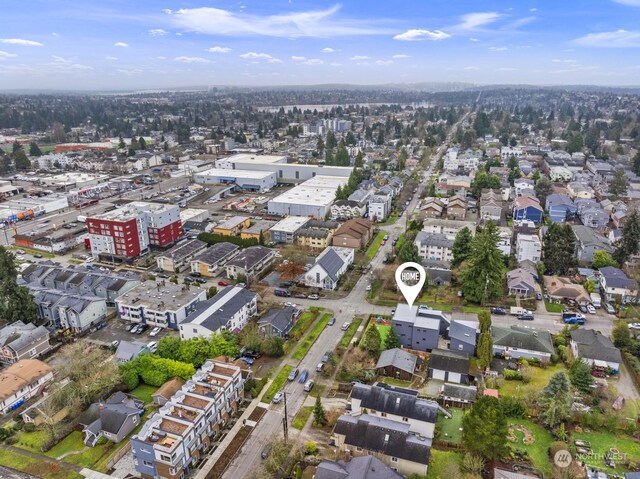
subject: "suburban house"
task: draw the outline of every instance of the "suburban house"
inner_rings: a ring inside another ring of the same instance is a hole
[[[450,284],[452,279],[452,273],[450,263],[445,261],[431,260],[426,259],[422,263],[429,278],[428,280],[430,285],[441,286]]]
[[[551,355],[555,353],[550,333],[545,330],[539,330],[531,328],[525,328],[518,326],[504,327],[492,326],[491,331],[493,342],[493,347],[494,355],[501,356],[507,359],[516,359],[520,358],[529,359],[537,359],[542,362],[550,362]]]
[[[198,273],[206,277],[214,277],[223,266],[238,253],[239,246],[226,242],[221,242],[212,245],[194,257],[190,262],[191,272]]]
[[[427,198],[424,202],[422,206],[420,207],[420,211],[425,218],[440,218],[445,208],[445,205],[441,199],[437,198]]]
[[[331,207],[331,212],[330,217],[335,220],[346,220],[363,217],[366,212],[366,204],[361,204],[360,202],[347,199],[348,200],[337,200]]]
[[[239,216],[233,216],[225,220],[220,223],[213,228],[212,233],[221,235],[226,236],[235,236],[239,234],[242,229],[249,227],[251,222],[249,217]]]
[[[22,359],[0,371],[0,416],[4,415],[16,409],[33,397],[42,395],[46,387],[53,379],[53,369],[45,363],[36,359]]]
[[[419,391],[392,386],[382,383],[376,383],[370,385],[355,383],[351,392],[351,414],[356,416],[365,412],[373,416],[380,416],[392,421],[408,424],[410,433],[417,434],[425,438],[433,438],[439,407],[437,402],[417,397]]]
[[[581,181],[572,181],[567,184],[567,191],[569,195],[572,199],[590,199],[594,198],[594,190],[587,184]]]
[[[524,297],[532,296],[535,291],[535,280],[532,274],[524,268],[518,268],[517,269],[507,272],[507,286],[509,295],[516,295]]]
[[[300,310],[293,306],[285,306],[284,308],[280,309],[273,308],[266,312],[258,321],[258,330],[261,337],[265,338],[273,336],[283,337],[287,336],[295,321],[295,319],[300,315]]]
[[[102,437],[115,443],[121,442],[139,425],[141,416],[144,410],[144,402],[130,398],[121,391],[115,393],[103,402],[91,404],[86,412],[81,414],[78,420],[79,424],[83,426],[84,444],[89,447],[95,447],[98,441]]]
[[[314,287],[331,290],[336,290],[339,280],[353,262],[355,257],[355,250],[351,248],[331,246],[327,248],[317,257],[314,265],[304,275],[302,280],[304,284],[310,287]]]
[[[324,460],[316,467],[314,479],[402,479],[402,476],[373,456],[361,456],[359,457],[349,457],[348,460],[342,460],[336,461]]]
[[[521,220],[528,220],[538,225],[542,222],[543,209],[539,202],[536,198],[528,196],[517,196],[514,201],[512,214],[514,221]]]
[[[332,242],[332,246],[346,247],[356,249],[362,249],[369,243],[372,233],[373,226],[370,220],[360,218],[356,218],[347,221],[340,226],[333,235]]]
[[[141,354],[150,352],[146,343],[139,341],[134,340],[132,341],[125,340],[121,340],[118,344],[115,355],[115,358],[118,364],[122,364],[130,361],[134,359]]]
[[[31,287],[30,289],[38,309],[38,315],[40,319],[57,329],[74,333],[81,333],[97,325],[105,319],[107,314],[107,301],[99,296],[70,294],[50,289],[38,289]]]
[[[304,248],[309,248],[313,250],[322,250],[331,245],[331,240],[335,231],[339,228],[339,223],[332,221],[325,221],[311,220],[306,227],[299,229],[295,235],[295,240],[296,244]]]
[[[608,266],[599,269],[599,281],[601,288],[605,295],[608,302],[618,302],[623,304],[630,303],[634,303],[638,301],[638,282],[634,279],[628,277],[621,269]]]
[[[433,233],[428,233],[424,231],[419,231],[414,241],[418,251],[419,256],[424,259],[450,262],[453,258],[452,247],[454,241],[443,234]]]
[[[516,259],[518,262],[528,260],[536,263],[541,260],[542,252],[542,243],[538,235],[518,234],[516,241]]]
[[[446,205],[446,218],[450,220],[457,220],[461,221],[465,220],[466,215],[468,206],[468,203],[465,197],[457,195],[449,199]]]
[[[450,383],[444,383],[440,392],[439,397],[440,402],[444,405],[445,408],[450,407],[468,408],[474,403],[477,395],[477,388],[474,386],[465,385]]]
[[[545,208],[551,220],[555,223],[564,223],[568,221],[572,221],[574,219],[577,208],[573,202],[568,196],[563,194],[553,193],[546,197]]]
[[[577,215],[584,226],[600,230],[604,229],[608,224],[610,220],[609,212],[605,210],[599,202],[594,199],[577,199],[575,202],[577,209]]]
[[[382,190],[368,198],[367,210],[368,218],[373,222],[377,222],[384,221],[387,217],[390,211],[392,202],[392,194],[383,194]]]
[[[188,270],[190,260],[206,249],[207,243],[204,242],[197,239],[194,239],[179,243],[158,256],[156,258],[158,268],[170,272],[175,272]]]
[[[463,352],[471,356],[475,355],[478,337],[479,335],[479,322],[474,320],[452,320],[449,329],[450,351]]]
[[[32,359],[48,352],[51,348],[49,341],[50,335],[48,330],[43,326],[37,326],[32,323],[24,323],[18,320],[0,329],[0,365],[5,365],[12,364],[22,359]]]
[[[275,221],[267,220],[258,220],[253,224],[249,227],[242,230],[240,234],[241,239],[254,239],[259,242],[261,238],[265,241],[269,236],[269,231],[276,223]]]
[[[229,422],[232,416],[236,414],[244,394],[245,377],[242,370],[235,365],[212,360],[208,360],[180,390],[142,425],[141,429],[130,439],[131,447],[136,471],[144,478],[157,478],[176,479],[186,476],[202,458],[206,457],[213,444],[213,439]]]
[[[583,286],[572,283],[570,279],[565,277],[548,276],[544,276],[544,284],[547,295],[552,299],[563,301],[569,299],[574,301],[579,304],[587,304],[591,302],[590,296]]]
[[[512,236],[513,232],[511,228],[507,227],[502,227],[498,226],[498,232],[499,238],[497,244],[498,249],[506,256],[510,256],[512,252],[511,250],[512,242]],[[516,235],[517,239],[517,233]]]
[[[163,384],[152,396],[153,402],[155,405],[162,406],[167,403],[176,392],[180,390],[184,383],[181,379],[177,378],[172,378]]]
[[[118,319],[135,323],[141,323],[156,327],[178,329],[179,324],[193,311],[198,303],[206,299],[206,290],[196,286],[180,285],[169,282],[146,281],[116,299],[116,311]]]
[[[420,362],[418,357],[400,348],[393,348],[382,352],[375,367],[376,373],[380,376],[384,376],[402,380],[411,381]]]
[[[491,220],[496,223],[499,223],[502,216],[503,204],[502,196],[499,191],[487,190],[482,192],[480,200],[480,210],[479,219],[484,221]]]
[[[432,438],[425,438],[411,433],[409,424],[390,420],[386,418],[364,414],[357,417],[344,415],[339,418],[333,430],[336,445],[341,452],[349,452],[352,456],[369,455],[381,460],[384,464],[404,475],[418,474],[425,475],[429,464]]]
[[[411,349],[422,351],[430,351],[438,347],[438,343],[440,335],[445,336],[450,322],[442,311],[432,310],[425,306],[419,306],[415,305],[410,307],[408,304],[398,303],[392,321],[392,325],[399,339],[402,346]]]
[[[222,331],[238,332],[243,329],[252,316],[257,315],[257,295],[250,290],[236,286],[228,286],[219,291],[216,295],[209,299],[201,301],[179,325],[180,338],[184,340],[201,337],[207,338]]]
[[[609,253],[613,253],[613,249],[606,237],[598,233],[588,226],[580,225],[572,225],[572,229],[576,240],[576,256],[579,261],[591,263],[593,260],[593,255],[595,251],[603,250]]]
[[[516,196],[533,196],[535,188],[534,189],[535,184],[533,180],[525,178],[514,179],[514,191]]]
[[[266,247],[258,245],[246,248],[242,250],[230,260],[226,264],[226,277],[230,279],[237,279],[242,276],[248,281],[250,281],[267,267],[275,258],[275,250]]]
[[[468,354],[464,352],[459,352],[450,350],[434,349],[431,353],[428,366],[428,377],[432,379],[442,380],[442,381],[460,384],[466,384],[469,380],[469,369],[470,363]]]
[[[598,331],[580,328],[571,332],[571,338],[570,343],[572,352],[575,358],[580,358],[593,368],[609,369],[613,370],[614,374],[618,373],[622,359],[620,350],[614,346],[610,339]]]

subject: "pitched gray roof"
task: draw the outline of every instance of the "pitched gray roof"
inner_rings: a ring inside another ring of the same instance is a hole
[[[412,394],[403,391],[411,391],[379,383],[372,386],[361,384],[355,384],[352,389],[351,394],[351,398],[361,399],[361,407],[377,411],[426,422],[435,423],[437,418],[438,404],[433,401],[418,398]]]
[[[433,349],[429,362],[429,369],[433,369],[468,375],[469,371],[469,355],[465,353],[439,349]]]
[[[491,332],[494,346],[504,346],[512,348],[526,349],[543,353],[554,354],[554,349],[550,333],[547,331],[528,328],[523,328],[518,326],[502,327],[492,326]]]
[[[632,290],[638,289],[638,284],[636,280],[628,277],[623,271],[618,268],[607,266],[609,267],[604,267],[599,270],[602,275],[605,279],[607,287],[624,288]]]
[[[122,340],[118,345],[115,355],[117,360],[124,361],[129,361],[133,359],[139,355],[143,350],[147,349],[147,345],[140,341],[134,341]]]
[[[471,401],[475,400],[477,393],[477,388],[474,386],[470,386],[462,385],[451,383],[445,383],[443,387],[442,395],[446,397],[455,398],[462,400]]]
[[[358,417],[343,415],[338,420],[334,429],[334,433],[344,435],[346,444],[386,455],[425,465],[429,463],[430,455],[431,439],[420,437],[409,433],[410,424],[369,415],[362,415]]]
[[[272,249],[262,246],[252,246],[243,250],[230,261],[226,264],[229,265],[239,267],[243,269],[250,269],[273,253]]]
[[[271,324],[276,329],[282,333],[287,333],[293,323],[293,319],[296,309],[292,306],[287,306],[282,309],[270,309],[258,322],[259,325],[264,324]]]
[[[194,309],[185,319],[181,324],[197,323],[213,332],[218,330],[222,327],[226,327],[228,323],[235,314],[253,300],[256,296],[256,294],[247,289],[232,286],[228,286],[221,290],[213,297],[208,300],[201,301],[196,304]],[[227,296],[226,302],[219,304],[216,310],[211,307]],[[231,296],[227,293],[236,293]]]
[[[135,408],[132,408],[123,404],[114,404],[106,403],[100,413],[101,430],[113,434],[118,434],[124,423],[129,416],[139,414],[139,410]]]
[[[539,479],[539,477],[526,474],[499,469],[495,468],[494,471],[494,479]]]
[[[410,353],[399,348],[395,348],[386,350],[381,353],[376,365],[376,369],[392,366],[404,371],[414,374],[416,367],[418,357]]]
[[[477,335],[479,324],[477,321],[452,320],[450,324],[449,336],[451,339],[455,339],[461,342],[472,345],[476,344]]]
[[[317,467],[314,477],[317,479],[399,479],[402,477],[375,457],[371,456],[352,457],[349,461],[337,461],[337,462],[326,460],[322,461]]]
[[[36,326],[31,323],[26,324],[21,321],[17,321],[1,329],[0,330],[0,347],[6,347],[18,352],[30,344],[40,342],[45,338],[49,338],[49,331],[43,326]]]
[[[622,361],[620,351],[614,345],[611,340],[598,331],[587,329],[579,329],[571,332],[571,340],[577,344],[578,353],[580,357],[587,359],[599,360],[603,361],[620,363]]]
[[[176,245],[162,253],[157,257],[163,258],[167,258],[171,259],[175,261],[179,261],[193,254],[197,251],[206,247],[206,243],[202,241],[197,239],[193,239],[183,243]]]
[[[344,264],[343,260],[333,249],[329,249],[318,261],[318,264],[323,268],[330,278],[334,281],[338,281],[338,273]]]

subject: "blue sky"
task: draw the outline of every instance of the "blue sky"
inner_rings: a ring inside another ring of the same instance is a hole
[[[343,83],[367,84],[448,81],[491,83],[640,85],[640,0],[519,0],[486,2],[458,0],[351,0],[340,3],[321,0],[236,1],[76,0],[3,0],[3,20],[0,29],[0,88],[106,89],[155,88],[196,85],[265,85]]]

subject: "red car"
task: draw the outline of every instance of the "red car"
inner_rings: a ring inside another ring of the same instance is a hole
[[[218,284],[218,286],[228,286],[229,284],[228,282],[224,281],[219,281]]]

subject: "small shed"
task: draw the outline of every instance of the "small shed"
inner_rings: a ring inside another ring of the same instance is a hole
[[[378,375],[390,377],[402,380],[411,380],[419,363],[419,358],[416,356],[399,348],[394,348],[382,352],[375,368]]]

